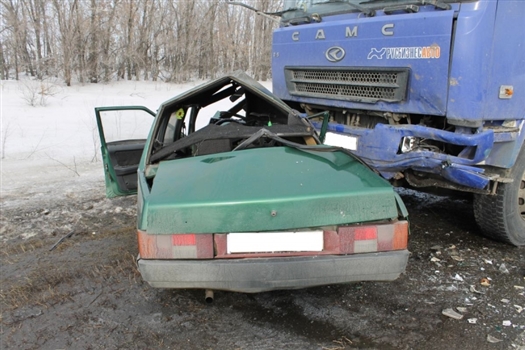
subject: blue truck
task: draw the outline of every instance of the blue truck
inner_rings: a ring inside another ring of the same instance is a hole
[[[284,9],[278,13],[280,24],[273,34],[272,61],[273,92],[292,107],[309,116],[325,111],[329,112],[328,132],[324,143],[346,147],[393,184],[423,189],[464,191],[474,193],[474,213],[481,230],[486,236],[518,246],[525,244],[525,0],[284,0]]]

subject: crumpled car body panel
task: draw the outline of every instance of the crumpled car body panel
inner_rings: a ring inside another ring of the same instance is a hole
[[[265,231],[365,222],[397,217],[397,209],[393,191],[390,185],[352,157],[341,152],[333,154],[307,152],[289,147],[271,147],[216,154],[163,162],[159,166],[149,199],[147,231],[154,234],[173,234],[175,227],[177,232],[206,233]],[[329,159],[328,155],[337,159],[338,163]]]

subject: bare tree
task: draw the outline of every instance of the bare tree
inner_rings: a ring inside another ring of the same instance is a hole
[[[98,60],[99,54],[98,43],[98,39],[101,34],[99,30],[100,25],[96,0],[91,0],[90,7],[90,24],[89,39],[90,43],[89,46],[90,48],[88,54],[88,78],[91,83],[98,83]]]
[[[53,6],[58,24],[61,42],[60,43],[62,54],[62,69],[64,77],[64,80],[67,86],[71,85],[73,66],[73,55],[72,48],[74,47],[76,30],[74,20],[74,13],[78,4],[78,0],[67,1],[65,2],[58,0],[53,0]]]
[[[11,53],[10,57],[4,57],[4,59],[10,59],[13,63],[15,80],[18,80],[20,71],[20,61],[24,61],[21,55],[21,44],[25,43],[22,33],[23,33],[25,25],[25,19],[21,13],[21,7],[19,2],[11,0],[1,0],[3,11],[2,21],[5,25],[5,29],[1,32],[6,32],[6,51]]]
[[[95,83],[116,79],[135,79],[176,81],[180,82],[196,78],[205,79],[214,77],[218,74],[239,69],[247,71],[259,79],[267,79],[270,75],[271,36],[275,23],[246,9],[228,5],[222,0],[0,0],[1,11],[0,50],[1,78],[18,78],[20,73],[24,72],[41,80],[52,75],[62,78],[68,86],[74,81]],[[263,11],[276,11],[282,6],[282,0],[250,0],[251,5]]]
[[[4,56],[4,45],[3,41],[0,41],[0,80],[5,80],[9,79],[9,66],[8,66]]]
[[[36,61],[36,75],[38,79],[42,79],[42,43],[41,45],[42,20],[40,11],[41,7],[33,0],[26,0],[22,2],[26,9],[28,19],[32,25],[33,29],[33,34],[32,38],[35,44],[32,56]]]

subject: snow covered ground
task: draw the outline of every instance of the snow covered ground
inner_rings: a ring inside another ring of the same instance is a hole
[[[195,84],[178,85],[162,83],[127,81],[116,82],[111,84],[94,84],[55,88],[58,92],[53,96],[47,96],[46,106],[30,106],[23,94],[27,89],[23,82],[15,81],[2,81],[1,86],[1,123],[2,151],[1,188],[2,196],[27,191],[38,193],[41,186],[47,187],[66,182],[85,182],[102,181],[103,175],[100,159],[99,139],[93,107],[117,105],[143,105],[153,110],[163,101],[180,93]]]
[[[29,196],[32,201],[45,200],[59,200],[65,196],[75,196],[80,192],[103,191],[103,174],[100,153],[100,144],[94,111],[94,107],[128,105],[143,105],[155,112],[161,103],[201,83],[200,81],[184,84],[170,84],[162,82],[122,81],[105,84],[90,84],[67,87],[45,82],[45,88],[51,87],[51,92],[45,96],[45,106],[41,105],[41,86],[39,82],[19,81],[0,81],[1,129],[0,137],[1,173],[0,194],[2,198],[2,207],[15,207],[26,202]],[[34,94],[36,107],[28,104],[28,97]],[[121,118],[116,128],[119,132],[125,129]],[[271,82],[264,82],[265,87],[271,88]]]

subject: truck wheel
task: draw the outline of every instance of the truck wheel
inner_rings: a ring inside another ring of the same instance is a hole
[[[514,182],[509,183],[499,183],[495,195],[475,195],[474,200],[474,213],[476,221],[481,228],[484,235],[490,238],[519,246],[525,245],[525,145],[523,145],[517,159],[515,164],[511,170],[510,175]]]

